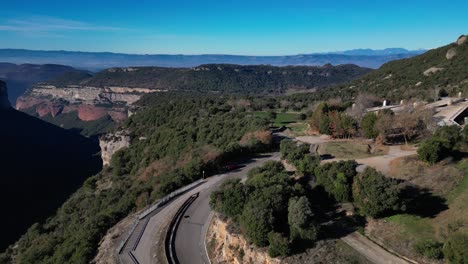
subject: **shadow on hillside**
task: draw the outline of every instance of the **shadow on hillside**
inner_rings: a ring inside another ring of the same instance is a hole
[[[0,204],[3,213],[0,219],[0,224],[4,229],[0,243],[0,252],[9,244],[14,243],[27,229],[30,225],[36,222],[43,222],[48,217],[54,214],[60,205],[76,190],[80,187],[86,178],[102,170],[102,162],[98,154],[99,150],[98,144],[94,141],[58,127],[18,111],[11,109],[6,111],[0,111],[0,155],[1,159],[0,198]]]
[[[439,196],[433,194],[430,190],[423,188],[418,187],[414,185],[407,185],[401,190],[402,199],[405,201],[406,207],[405,213],[415,215],[422,217],[434,217],[441,212],[448,209],[445,199]]]
[[[340,204],[330,197],[321,185],[307,191],[309,199],[311,202],[312,210],[316,215],[318,223],[320,227],[318,239],[320,240],[333,239],[339,239],[365,226],[366,222],[364,217],[357,215],[348,216]],[[294,249],[294,253],[301,253],[314,246],[314,242],[306,241],[301,241],[301,243],[297,243]]]

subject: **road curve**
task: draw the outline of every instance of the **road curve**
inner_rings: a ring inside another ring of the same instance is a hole
[[[225,179],[232,178],[241,178],[245,177],[250,169],[260,166],[269,160],[280,160],[279,152],[275,152],[244,161],[243,165],[240,169],[223,174],[213,176],[207,179],[206,182],[190,190],[171,201],[163,207],[159,209],[150,217],[136,246],[131,252],[137,263],[142,264],[158,263],[157,258],[157,254],[162,254],[157,250],[165,246],[157,244],[160,239],[165,237],[165,228],[167,228],[176,213],[186,200],[195,193],[199,193],[199,198],[196,199],[187,210],[185,214],[191,216],[187,218],[183,218],[178,227],[175,242],[175,250],[180,263],[184,264],[187,263],[209,263],[204,249],[203,226],[208,225],[207,221],[209,217],[211,210],[209,206],[209,197],[212,191],[216,189]],[[130,259],[128,254],[125,254],[122,259],[122,263],[127,264],[135,264],[134,260]]]
[[[180,263],[183,264],[208,264],[210,263],[206,254],[205,245],[205,233],[210,221],[208,221],[211,211],[209,204],[210,193],[218,188],[222,181],[218,181],[217,183],[212,185],[199,194],[198,199],[194,201],[186,211],[184,217],[180,223],[176,233],[175,246],[175,250]],[[280,159],[279,153],[274,153],[268,156],[256,159],[241,169],[237,171],[229,173],[226,177],[233,178],[242,178],[246,177],[248,171],[253,168],[263,165],[267,161]]]

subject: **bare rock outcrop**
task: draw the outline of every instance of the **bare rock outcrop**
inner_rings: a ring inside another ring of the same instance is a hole
[[[5,110],[10,108],[10,103],[8,99],[7,87],[5,82],[1,81],[0,82],[0,110]]]
[[[452,48],[448,50],[446,54],[446,58],[449,60],[450,60],[456,56],[457,55],[457,51],[456,48]]]
[[[465,44],[467,42],[468,38],[468,36],[467,35],[463,35],[461,36],[457,39],[456,44],[461,45]]]
[[[110,163],[113,154],[119,150],[130,146],[130,137],[128,131],[122,130],[114,133],[110,133],[100,137],[99,143],[101,150],[101,157],[103,162],[103,166],[108,166]]]
[[[444,70],[444,68],[434,67],[432,67],[430,68],[423,72],[425,73],[422,73],[426,76],[431,76],[429,75],[434,74],[436,73]]]
[[[215,247],[210,250],[215,256],[211,255],[212,263],[225,263],[240,264],[244,263],[261,264],[277,264],[281,263],[281,260],[277,258],[270,258],[265,249],[259,248],[248,243],[242,235],[233,233],[229,229],[229,223],[223,220],[215,214],[207,235],[207,243]]]

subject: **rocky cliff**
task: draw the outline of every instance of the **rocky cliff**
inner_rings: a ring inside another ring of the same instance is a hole
[[[216,213],[212,221],[207,234],[207,240],[206,242],[209,248],[209,253],[212,263],[225,263],[240,264],[244,263],[259,264],[277,264],[281,263],[280,259],[269,257],[265,249],[258,248],[250,244],[244,239],[242,235],[232,232],[229,227],[230,225],[229,220],[223,220]]]
[[[16,109],[36,113],[39,117],[43,117],[49,114],[53,117],[62,114],[77,112],[80,120],[87,121],[91,121],[96,120],[108,115],[115,121],[119,122],[125,120],[128,116],[128,110],[130,106],[140,99],[143,94],[154,92],[161,92],[161,90],[153,90],[145,88],[115,87],[98,87],[88,86],[70,85],[63,87],[58,87],[51,85],[36,85],[25,95],[18,98],[16,102]]]
[[[110,133],[100,137],[99,143],[101,150],[101,157],[103,162],[103,166],[109,165],[113,154],[119,150],[124,148],[130,146],[130,137],[127,131],[118,131],[114,133]]]
[[[1,81],[0,81],[0,111],[3,110],[10,108],[10,103],[8,99],[8,97],[7,88],[5,82]]]

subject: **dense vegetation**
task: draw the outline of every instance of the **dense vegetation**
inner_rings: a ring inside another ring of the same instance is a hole
[[[168,94],[146,98],[142,105],[143,109],[126,122],[125,127],[131,134],[133,142],[129,148],[118,152],[111,161],[111,166],[95,176],[88,178],[81,188],[57,211],[56,215],[50,218],[44,223],[34,224],[17,243],[17,247],[11,247],[0,257],[1,263],[9,263],[13,256],[18,263],[88,263],[94,255],[100,240],[107,230],[128,214],[151,203],[156,199],[200,177],[204,169],[208,174],[213,172],[226,160],[233,158],[241,152],[245,155],[250,151],[264,149],[270,143],[271,135],[265,130],[267,121],[248,113],[232,110],[223,98],[194,97],[183,94]]]
[[[418,149],[418,155],[421,160],[429,163],[434,164],[443,159],[451,155],[457,151],[457,147],[461,146],[462,142],[467,142],[466,133],[466,128],[462,131],[464,132],[462,135],[460,127],[454,125],[450,126],[445,126],[438,129],[436,131],[432,136],[421,143]]]
[[[353,202],[359,208],[359,212],[366,216],[380,217],[402,208],[402,198],[396,182],[387,178],[373,169],[369,168],[359,175],[356,171],[357,162],[353,161],[345,161],[319,164],[319,158],[311,156],[307,144],[297,144],[290,140],[282,140],[280,150],[282,158],[297,168],[295,175],[288,174],[280,162],[270,162],[261,167],[252,169],[248,174],[247,181],[243,184],[238,180],[228,180],[224,182],[220,189],[212,194],[210,204],[213,209],[226,216],[230,217],[248,239],[257,246],[267,246],[270,256],[286,256],[292,253],[304,241],[313,242],[318,239],[319,221],[317,216],[325,213],[312,206],[310,194],[316,192],[318,188],[322,187],[331,199],[337,202]]]
[[[192,68],[135,67],[129,68],[113,68],[102,71],[92,77],[80,80],[78,84],[103,87],[110,86],[144,87],[157,89],[203,91],[255,93],[282,93],[289,89],[305,89],[320,88],[349,81],[370,72],[369,68],[363,68],[353,65],[343,65],[335,66],[327,65],[322,67],[312,66],[296,66],[278,67],[266,65],[249,66],[226,64],[208,64]],[[73,78],[71,83],[60,81],[59,84],[76,84],[77,79]]]
[[[289,254],[294,244],[303,241],[314,241],[317,236],[317,227],[314,223],[314,216],[303,185],[299,182],[292,180],[290,176],[285,170],[282,164],[271,160],[261,167],[253,169],[248,173],[247,181],[243,184],[238,180],[228,180],[224,182],[219,190],[212,193],[210,203],[213,209],[230,217],[239,225],[248,239],[257,246],[269,246],[269,254],[274,257],[279,256],[285,256]]]

